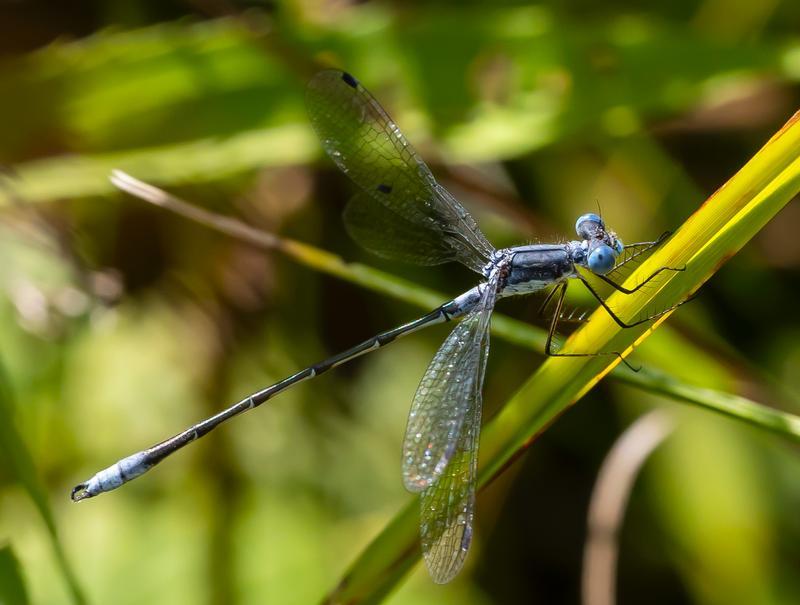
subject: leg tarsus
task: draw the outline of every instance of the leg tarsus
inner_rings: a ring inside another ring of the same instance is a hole
[[[605,275],[595,274],[594,275],[606,283],[612,286],[616,290],[625,294],[633,294],[642,288],[646,285],[662,272],[667,271],[681,272],[687,270],[685,265],[679,268],[669,267],[661,267],[640,283],[633,288],[629,289],[622,286]]]
[[[642,366],[635,367],[628,362],[622,355],[622,354],[618,352],[614,352],[619,358],[621,362],[625,364],[630,370],[636,373],[638,373],[642,368]]]

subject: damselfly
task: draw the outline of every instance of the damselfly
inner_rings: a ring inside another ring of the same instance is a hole
[[[660,243],[661,239],[626,246],[595,212],[578,217],[575,228],[580,239],[558,244],[535,244],[495,250],[467,211],[436,180],[384,109],[354,77],[341,71],[329,70],[317,74],[308,85],[307,102],[311,121],[328,155],[362,190],[345,208],[345,222],[352,237],[367,249],[382,256],[430,266],[456,260],[482,277],[480,284],[416,320],[380,334],[255,393],[211,417],[158,444],[122,459],[72,490],[72,500],[82,500],[116,488],[149,470],[160,461],[234,416],[258,406],[284,390],[425,327],[452,320],[461,319],[431,361],[414,396],[403,446],[403,478],[406,489],[421,495],[421,539],[423,554],[433,580],[441,584],[453,578],[462,567],[472,536],[479,434],[481,423],[481,394],[489,348],[490,319],[497,299],[551,288],[547,301],[555,300],[545,353],[550,356],[612,354],[618,353],[559,353],[552,344],[569,280],[580,281],[622,328],[647,322],[667,311],[628,324],[612,311],[579,268],[587,270],[620,292],[630,294],[642,288],[662,271],[681,269],[661,268],[629,290],[616,283],[609,274]]]

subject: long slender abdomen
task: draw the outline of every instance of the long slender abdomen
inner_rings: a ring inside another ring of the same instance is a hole
[[[170,455],[209,432],[231,418],[260,405],[286,389],[388,344],[401,337],[431,325],[444,322],[465,312],[474,305],[474,292],[480,287],[476,287],[458,298],[413,321],[375,336],[347,350],[306,368],[250,396],[162,442],[120,460],[106,469],[100,471],[88,480],[78,485],[72,490],[71,497],[74,501],[90,498],[106,491],[110,491],[143,474]]]

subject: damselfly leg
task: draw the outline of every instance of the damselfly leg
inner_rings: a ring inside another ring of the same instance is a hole
[[[589,357],[611,355],[618,356],[623,363],[635,372],[641,368],[636,368],[626,361],[619,351],[603,351],[579,353],[562,353],[553,350],[553,340],[559,323],[564,300],[569,282],[563,282],[553,288],[548,297],[554,297],[556,302],[549,329],[545,347],[545,355],[552,357]],[[584,278],[579,278],[598,301],[612,319],[622,328],[631,328],[659,318],[691,300],[693,296],[648,317],[629,323],[624,322],[607,304],[605,300],[592,287]]]
[[[606,355],[615,355],[633,371],[639,370],[627,362],[619,351],[601,351],[580,353],[562,353],[553,350],[553,341],[559,324],[563,322],[562,313],[563,305],[568,285],[566,281],[557,285],[549,291],[540,310],[541,314],[552,300],[556,300],[550,323],[545,348],[545,355],[555,357],[588,357]],[[613,311],[606,301],[584,276],[577,272],[576,276],[610,316],[620,327],[629,328],[637,326],[656,319],[686,303],[690,298],[656,313],[632,322],[625,322]],[[632,294],[638,291],[663,272],[670,271],[681,272],[686,268],[662,267],[654,272],[635,287],[629,289],[622,286],[607,276],[595,273],[592,274],[624,294]],[[618,265],[615,270],[621,265],[630,261],[660,244],[669,234],[664,234],[656,241],[630,245],[642,248]]]
[[[581,353],[562,353],[553,350],[553,340],[558,326],[560,322],[560,317],[568,285],[568,282],[563,282],[553,288],[548,295],[548,299],[554,298],[556,302],[548,331],[548,334],[545,346],[545,355],[551,357],[589,357],[613,355],[618,357],[628,368],[635,372],[640,369],[633,366],[617,351],[604,351]]]

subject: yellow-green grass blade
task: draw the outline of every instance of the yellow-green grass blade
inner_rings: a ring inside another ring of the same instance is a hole
[[[233,218],[219,215],[189,203],[156,187],[117,170],[113,172],[112,181],[119,188],[141,199],[157,205],[226,234],[264,249],[279,251],[303,265],[373,291],[381,293],[428,310],[447,300],[445,295],[363,264],[348,262],[337,255],[302,242],[278,236],[253,227]],[[728,415],[739,420],[780,433],[800,442],[800,418],[764,406],[742,397],[736,397],[736,405],[731,405],[733,395],[695,386],[646,368],[637,374],[619,368],[611,374],[615,379],[640,388]],[[495,312],[492,321],[492,335],[542,354],[547,336],[544,331],[534,326]],[[708,364],[713,366],[717,362],[708,358]],[[698,354],[709,357],[699,349]]]
[[[616,293],[609,298],[609,304],[622,318],[630,320],[653,308],[665,308],[678,303],[701,286],[723,263],[740,249],[800,190],[800,123],[796,114],[744,167],[698,209],[671,238],[631,275],[627,283],[632,286],[662,266],[686,267],[686,271],[665,275],[657,288],[646,288],[633,295]],[[548,358],[482,432],[478,485],[486,485],[530,445],[533,439],[620,362],[615,356]],[[419,516],[415,500],[404,508],[358,558],[328,598],[327,602],[356,603],[378,602],[396,585],[419,557],[416,521]],[[614,350],[628,352],[666,319],[667,314],[651,325],[623,330],[600,308],[565,344],[563,352],[598,351]]]

